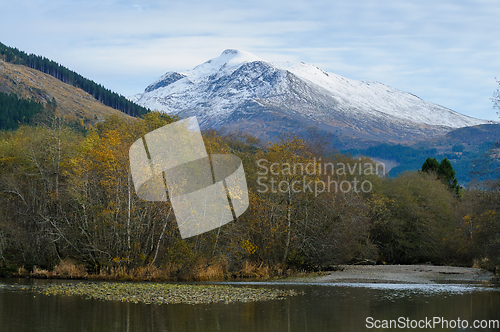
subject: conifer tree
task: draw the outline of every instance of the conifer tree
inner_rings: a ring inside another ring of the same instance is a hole
[[[432,158],[428,157],[422,166],[422,172],[431,173],[435,173],[439,179],[449,187],[449,189],[457,195],[460,196],[460,189],[461,189],[455,176],[455,172],[449,160],[445,158],[439,163],[436,158]]]
[[[437,173],[439,167],[439,163],[436,158],[432,158],[428,157],[422,166],[422,171],[425,172],[429,173],[431,172],[435,172]]]

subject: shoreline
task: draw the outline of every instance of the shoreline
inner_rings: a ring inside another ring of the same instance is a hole
[[[204,278],[200,280],[194,279],[173,279],[150,276],[143,278],[135,277],[87,275],[83,276],[77,275],[63,275],[41,274],[18,276],[0,275],[0,278],[24,278],[54,280],[74,280],[120,282],[155,282],[172,283],[183,282],[187,283],[210,282],[237,282],[241,281],[260,282],[291,283],[381,283],[420,284],[470,283],[480,284],[499,283],[500,277],[492,272],[477,268],[445,266],[421,265],[337,265],[334,270],[319,272],[304,272],[293,273],[288,276],[276,277],[262,276],[227,278]]]
[[[278,287],[267,288],[253,287],[234,287],[238,282],[232,279],[222,281],[203,281],[210,284],[197,284],[200,282],[173,283],[168,281],[156,282],[140,280],[130,281],[90,280],[73,283],[52,283],[48,277],[49,282],[45,284],[32,285],[32,290],[43,295],[78,295],[91,299],[151,304],[199,304],[245,302],[250,302],[281,299],[303,294],[292,289],[283,290]],[[367,283],[372,284],[443,285],[457,283],[463,284],[494,285],[498,282],[498,277],[491,272],[475,268],[423,265],[339,265],[335,271],[309,273],[304,275],[278,279],[260,279],[246,280],[256,284],[263,283],[268,285],[307,284],[322,284],[329,286]],[[218,285],[209,285],[214,282]],[[53,278],[60,280],[64,278]]]
[[[413,284],[431,284],[454,283],[493,283],[496,278],[494,273],[477,268],[424,265],[339,265],[337,270],[333,271],[326,271],[327,275],[317,276],[293,277],[277,281],[282,282],[326,283],[390,283]]]

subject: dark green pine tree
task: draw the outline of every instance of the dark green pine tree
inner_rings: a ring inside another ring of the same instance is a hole
[[[438,177],[446,184],[448,185],[448,187],[458,195],[459,195],[460,191],[460,186],[459,186],[456,178],[455,177],[455,172],[451,164],[447,158],[444,158],[439,165],[437,172]]]
[[[428,157],[422,166],[422,171],[428,173],[433,172],[437,173],[440,165],[436,158],[432,158]]]
[[[439,163],[436,158],[432,158],[428,157],[422,166],[422,171],[429,173],[435,173],[440,180],[448,186],[450,190],[460,197],[460,191],[461,187],[458,184],[458,182],[455,176],[455,172],[449,160],[445,158]]]

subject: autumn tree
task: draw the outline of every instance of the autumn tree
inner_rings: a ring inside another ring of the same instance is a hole
[[[282,239],[278,243],[282,245],[281,262],[286,262],[289,258],[292,242],[304,240],[302,236],[298,233],[309,221],[308,209],[315,196],[319,177],[317,170],[317,163],[306,142],[296,137],[284,136],[280,141],[272,143],[266,147],[266,152],[257,156],[260,169],[258,174],[260,175],[258,183],[259,187],[258,192],[267,197],[272,205],[272,210],[269,218],[273,220],[273,227],[277,232],[282,234]]]
[[[284,137],[279,141],[264,146],[254,158],[253,165],[245,166],[250,192],[251,202],[249,210],[245,215],[247,222],[247,237],[242,239],[242,245],[248,255],[270,264],[283,263],[309,268],[322,268],[340,263],[359,261],[367,258],[374,259],[376,250],[369,240],[369,221],[359,184],[374,174],[363,169],[364,165],[372,165],[371,161],[345,158],[339,154],[333,159],[323,153],[316,155],[318,149],[309,146],[306,141],[292,137]],[[336,173],[334,164],[346,166]],[[354,174],[349,174],[347,167],[351,167]],[[356,190],[354,183],[359,183]]]
[[[12,133],[7,134],[2,137],[2,144],[0,181],[4,212],[4,219],[10,226],[10,238],[13,248],[17,246],[23,248],[16,252],[23,255],[21,260],[18,256],[11,259],[21,261],[28,266],[35,264],[49,266],[53,260],[57,258],[60,252],[57,239],[62,237],[53,226],[64,216],[64,207],[67,203],[67,196],[63,194],[67,188],[65,174],[68,167],[68,161],[74,154],[80,137],[67,128],[60,118],[53,117],[50,123],[44,126],[32,127],[22,127]]]
[[[454,228],[453,206],[457,204],[456,199],[442,182],[431,175],[424,173],[405,173],[396,178],[384,181],[382,190],[373,194],[369,202],[371,209],[373,226],[372,233],[375,242],[379,247],[384,260],[393,263],[406,263],[439,262],[443,259],[442,254],[445,246],[444,239],[451,234]]]
[[[461,200],[462,204],[456,208],[460,218],[454,234],[454,249],[461,260],[459,263],[479,266],[494,271],[500,272],[500,193],[494,188],[485,188],[482,184],[478,183],[469,186],[464,192]]]
[[[165,232],[175,232],[174,219],[169,202],[146,202],[138,199],[134,191],[128,158],[128,149],[134,141],[151,131],[174,121],[176,119],[157,112],[152,112],[145,115],[143,119],[131,122],[114,115],[90,131],[80,146],[78,155],[71,160],[71,196],[75,200],[74,221],[71,234],[80,234],[75,241],[81,245],[80,254],[97,266],[112,262],[128,266],[136,264],[149,264],[155,261],[162,244],[161,240],[166,240]]]

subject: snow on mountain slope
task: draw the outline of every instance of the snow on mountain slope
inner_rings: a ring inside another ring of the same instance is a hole
[[[409,93],[403,92],[380,83],[348,79],[304,63],[269,63],[248,52],[226,49],[221,55],[185,72],[168,72],[147,87],[144,92],[131,98],[139,104],[148,108],[186,116],[197,116],[202,128],[223,127],[239,131],[244,130],[256,136],[270,137],[291,131],[304,131],[309,126],[315,126],[324,131],[375,140],[408,141],[445,133],[454,128],[483,124],[488,122],[463,115],[441,106],[427,102]]]
[[[466,116],[441,106],[427,102],[412,94],[395,89],[378,82],[368,81],[361,81],[348,79],[338,75],[326,72],[315,66],[303,63],[297,64],[286,62],[276,65],[291,72],[300,77],[322,87],[331,92],[333,97],[343,103],[352,105],[356,108],[361,109],[376,116],[380,116],[379,112],[383,113],[389,117],[423,124],[447,126],[453,128],[476,125],[486,123],[487,121]]]
[[[244,100],[263,97],[272,90],[271,76],[277,74],[279,70],[266,63],[259,58],[247,52],[232,50],[225,50],[220,57],[210,60],[188,71],[180,73],[168,72],[146,88],[145,93],[136,97],[137,103],[144,105],[150,109],[162,110],[168,113],[178,113],[183,111],[197,109],[204,112],[197,115],[203,119],[210,117],[222,121]]]

